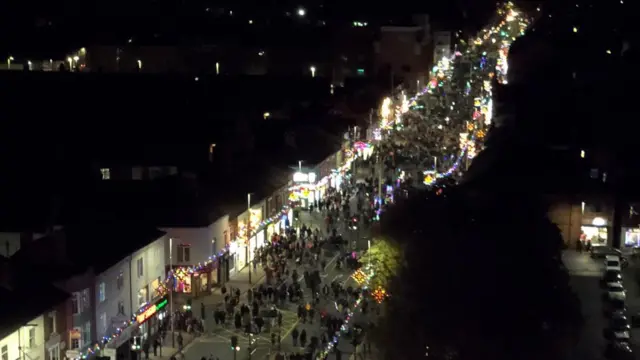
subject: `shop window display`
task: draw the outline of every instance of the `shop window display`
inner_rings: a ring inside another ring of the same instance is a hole
[[[580,239],[584,242],[590,241],[594,245],[598,244],[599,245],[606,245],[608,237],[608,232],[606,227],[586,226],[581,226],[581,232]]]
[[[628,247],[640,247],[640,229],[627,229],[625,233],[625,246]]]
[[[179,268],[174,271],[175,281],[175,292],[184,293],[191,293],[192,289],[191,288],[191,274],[184,268]]]

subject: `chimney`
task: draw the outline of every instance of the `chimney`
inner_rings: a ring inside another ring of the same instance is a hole
[[[8,259],[2,257],[0,260],[0,287],[8,290],[12,290],[13,279],[11,271],[11,267]]]

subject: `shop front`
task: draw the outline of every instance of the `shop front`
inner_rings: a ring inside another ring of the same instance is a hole
[[[265,229],[261,230],[256,234],[257,242],[257,247],[258,249],[264,247],[266,243],[265,230],[263,230]]]
[[[166,318],[169,309],[167,308],[168,302],[168,298],[164,297],[159,299],[139,310],[136,316],[136,322],[140,330],[140,335],[143,341],[149,338],[154,334],[158,332],[161,326],[162,321]]]
[[[268,241],[272,241],[271,240],[275,234],[277,229],[276,225],[272,223],[268,224],[265,230],[266,232],[266,238]]]
[[[133,359],[138,358],[141,350],[141,345],[159,331],[163,322],[168,319],[168,300],[166,296],[145,305],[138,310],[135,315],[136,323],[121,330],[120,336],[116,337],[113,345],[116,349],[116,358],[121,359]],[[114,324],[115,327],[119,327],[122,322],[118,322],[118,324]]]
[[[640,228],[624,228],[624,246],[628,248],[635,247],[640,247]]]
[[[593,245],[608,245],[608,229],[606,220],[600,217],[595,217],[592,221],[590,225],[582,225],[581,228],[580,240],[585,244],[589,243],[589,242]]]
[[[292,210],[290,210],[286,213],[288,214],[284,214],[280,217],[280,221],[278,223],[278,227],[281,234],[286,230],[287,224],[288,222],[290,225],[289,218],[289,214],[290,212],[292,217]]]
[[[230,243],[229,252],[229,265],[230,273],[236,271],[240,271],[246,264],[246,245],[241,239],[237,239]]]
[[[300,171],[293,174],[293,185],[290,189],[290,194],[289,201],[299,203],[301,208],[308,208],[314,204],[318,198],[316,196],[316,172],[304,172]]]
[[[210,292],[212,284],[216,281],[214,276],[218,276],[213,271],[213,267],[217,268],[218,262],[212,262],[198,271],[193,271],[185,267],[174,267],[173,271],[174,281],[174,292],[178,293],[191,294],[195,296]]]
[[[254,260],[257,248],[257,238],[255,235],[249,240],[249,245],[246,249],[246,254],[248,261],[246,262],[250,262]]]

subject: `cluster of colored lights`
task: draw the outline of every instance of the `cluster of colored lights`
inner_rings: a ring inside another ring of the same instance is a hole
[[[385,289],[380,286],[372,292],[372,296],[377,303],[381,303],[389,296]]]
[[[348,331],[349,324],[354,315],[354,311],[360,306],[363,300],[363,297],[358,297],[354,304],[348,309],[350,309],[342,325],[339,330],[335,332],[333,336],[326,346],[316,355],[316,360],[321,360],[326,359],[331,351],[337,346],[340,336]],[[373,276],[373,272],[367,275],[359,269],[358,271],[362,272],[365,276],[363,283],[368,283],[372,276]]]
[[[357,270],[357,271],[352,274],[352,278],[359,284],[361,285],[366,281],[368,276],[360,269]]]
[[[508,70],[507,61],[508,50],[515,39],[524,33],[530,23],[514,9],[514,4],[510,2],[498,10],[498,14],[504,17],[497,26],[482,31],[480,36],[475,39],[472,46],[467,50],[467,54],[479,51],[479,47],[483,44],[484,50],[481,54],[477,54],[480,61],[477,67],[482,68],[486,65],[486,56],[496,56],[498,60],[495,71],[498,75],[498,81],[506,84],[506,75]],[[491,122],[493,105],[492,100],[491,78],[497,75],[491,71],[486,74],[487,78],[483,80],[483,96],[474,99],[474,112],[471,120],[467,125],[467,132],[460,134],[460,154],[454,164],[447,172],[436,174],[428,174],[424,180],[424,185],[432,185],[437,179],[449,176],[457,170],[464,158],[473,159],[477,153],[476,140],[484,140],[486,132],[475,124],[481,122],[488,126]],[[452,72],[452,64],[451,59],[443,58],[433,70],[434,77],[422,93],[430,93],[434,91],[436,86],[441,88]],[[460,52],[455,52],[454,57],[463,55]],[[517,34],[514,35],[514,25]],[[467,87],[470,92],[469,83]],[[488,55],[486,50],[490,50]]]

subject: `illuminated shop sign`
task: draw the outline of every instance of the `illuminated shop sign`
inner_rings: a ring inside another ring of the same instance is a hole
[[[138,325],[142,324],[148,320],[153,316],[164,308],[168,304],[168,300],[166,298],[161,300],[157,303],[153,305],[152,305],[142,312],[136,316],[136,321]]]
[[[297,172],[293,174],[293,181],[297,183],[315,183],[316,179],[316,174],[312,172],[309,173]]]

